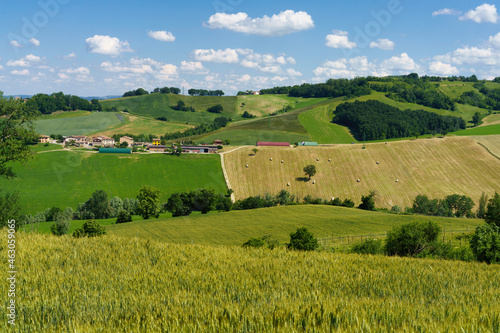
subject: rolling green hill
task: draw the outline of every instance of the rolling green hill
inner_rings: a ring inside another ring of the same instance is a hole
[[[57,151],[41,153],[35,159],[26,166],[16,165],[15,170],[18,175],[16,179],[10,180],[0,179],[0,186],[6,191],[19,191],[22,197],[21,203],[27,213],[35,213],[54,206],[62,208],[69,207],[76,209],[78,203],[85,202],[95,190],[102,189],[106,191],[110,197],[117,196],[122,198],[135,197],[143,185],[155,186],[161,190],[161,200],[166,201],[171,193],[192,190],[204,187],[212,187],[219,193],[226,193],[227,189],[222,173],[219,155],[194,155],[170,156],[162,154],[144,154],[122,155],[102,154],[80,151]]]
[[[35,123],[35,129],[37,133],[46,135],[57,134],[68,136],[71,135],[85,135],[96,132],[102,131],[109,128],[123,124],[123,122],[115,113],[109,112],[94,112],[92,113],[65,113],[54,116],[45,117]]]
[[[277,207],[243,211],[233,211],[225,213],[213,213],[206,215],[197,215],[185,217],[169,218],[151,221],[138,221],[129,223],[110,225],[106,227],[109,234],[118,236],[137,237],[170,243],[214,245],[240,245],[252,237],[260,237],[265,234],[270,234],[279,240],[281,245],[289,240],[289,233],[300,227],[306,227],[317,237],[325,237],[335,235],[354,235],[379,234],[390,230],[395,226],[415,221],[434,221],[449,230],[455,230],[468,228],[472,229],[484,222],[482,220],[443,218],[399,215],[377,212],[371,212],[341,207],[308,205]]]

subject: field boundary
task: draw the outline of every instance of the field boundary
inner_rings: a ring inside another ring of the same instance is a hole
[[[228,175],[225,167],[224,158],[224,154],[227,154],[245,147],[250,147],[248,146],[241,146],[226,152],[223,152],[218,155],[220,155],[221,163],[223,174],[228,190],[230,190],[232,189],[230,183]],[[230,198],[231,196],[231,201],[234,203],[236,201],[234,193],[231,193]]]
[[[490,149],[483,144],[479,142],[477,142],[478,144],[488,151],[488,153],[492,154],[491,155],[499,160],[500,160],[500,157],[496,155],[492,152],[491,153]]]

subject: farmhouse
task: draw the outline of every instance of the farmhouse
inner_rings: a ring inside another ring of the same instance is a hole
[[[155,145],[161,145],[161,139],[159,138],[154,138],[152,144]]]
[[[124,137],[120,137],[119,143],[122,144],[123,142],[127,142],[128,146],[133,146],[134,144],[134,139],[130,137],[126,136],[122,136]]]
[[[50,141],[50,137],[45,135],[40,135],[39,142],[42,143],[49,143]]]
[[[265,146],[282,147],[288,147],[291,145],[287,142],[257,142],[257,146]]]
[[[181,147],[183,151],[183,153],[216,153],[218,149],[217,146],[189,146],[181,145]]]
[[[72,136],[66,137],[64,141],[65,143],[69,143],[72,141],[74,141],[76,145],[87,145],[88,143],[87,137],[85,136],[80,136],[74,135]]]
[[[94,146],[113,147],[115,143],[115,140],[112,138],[105,136],[100,136],[96,137],[93,137],[92,140],[92,145]]]
[[[167,147],[164,145],[149,145],[148,148],[150,152],[165,152],[165,151]]]
[[[215,145],[222,145],[223,143],[223,141],[221,140],[214,140],[213,143]]]

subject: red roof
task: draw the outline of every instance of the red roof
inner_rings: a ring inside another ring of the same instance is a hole
[[[284,147],[288,147],[291,145],[287,142],[257,142],[257,146],[277,146]]]

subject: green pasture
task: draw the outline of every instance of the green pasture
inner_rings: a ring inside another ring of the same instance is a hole
[[[85,115],[66,117],[60,117],[49,119],[45,119],[43,118],[35,122],[35,129],[37,133],[45,135],[58,134],[67,136],[72,135],[85,135],[107,129],[122,124],[122,123],[115,113],[107,112],[95,112]]]
[[[117,196],[121,198],[136,197],[139,190],[143,185],[150,185],[161,189],[161,200],[166,201],[173,192],[193,190],[206,187],[214,188],[218,193],[226,193],[227,189],[222,174],[220,159],[219,155],[189,155],[173,156],[162,154],[139,154],[125,155],[101,154],[81,151],[57,151],[38,154],[37,158],[26,165],[17,164],[14,169],[18,176],[12,180],[0,179],[0,187],[8,192],[17,191],[22,195],[21,203],[26,213],[35,213],[54,206],[62,208],[71,207],[76,210],[78,203],[85,202],[95,190],[102,189],[106,191],[110,197]]]
[[[474,136],[489,135],[493,135],[500,134],[500,124],[499,124],[494,125],[482,126],[451,133],[449,133],[453,135],[464,136]]]

